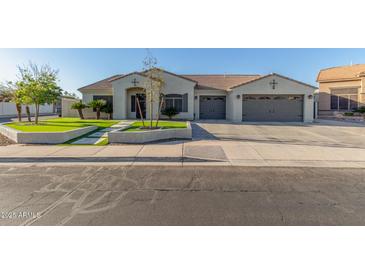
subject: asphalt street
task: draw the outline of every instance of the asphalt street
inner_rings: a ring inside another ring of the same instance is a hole
[[[34,164],[33,166],[0,166],[0,225],[365,225],[365,169],[335,168],[235,167],[194,166],[188,167],[153,166],[85,165],[84,164],[48,166]]]

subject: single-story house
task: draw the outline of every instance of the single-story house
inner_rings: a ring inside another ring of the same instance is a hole
[[[249,121],[312,122],[314,114],[313,93],[318,88],[278,74],[258,75],[179,75],[166,71],[161,72],[165,83],[163,90],[165,106],[175,107],[180,113],[174,118],[191,120],[206,119],[225,119],[236,122],[243,121]],[[137,109],[136,98],[138,97],[144,115],[148,116],[149,111],[148,100],[143,87],[147,76],[142,72],[134,72],[124,75],[116,75],[78,89],[82,94],[82,100],[87,103],[95,99],[102,99],[113,105],[113,119],[132,119],[139,118],[139,113]],[[154,102],[154,110],[158,110],[158,102]]]
[[[358,108],[361,106],[365,105],[365,64],[359,64],[355,65],[334,67],[321,70],[317,77],[317,81],[319,84],[319,100],[318,111],[320,112],[347,111]]]

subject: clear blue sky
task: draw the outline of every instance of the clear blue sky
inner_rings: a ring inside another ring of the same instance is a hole
[[[328,67],[360,63],[365,63],[365,49],[151,49],[152,54],[158,59],[159,66],[174,73],[199,74],[231,73],[236,74],[265,74],[273,72],[285,75],[310,84],[315,84],[316,75],[320,69]],[[59,70],[60,84],[63,89],[74,93],[80,87],[115,74],[121,74],[142,69],[142,61],[146,54],[146,49],[0,49],[0,81],[11,80],[15,78],[17,64],[26,64],[30,61],[40,64],[48,64]]]

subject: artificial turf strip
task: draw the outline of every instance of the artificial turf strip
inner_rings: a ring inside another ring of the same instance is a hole
[[[20,131],[27,132],[62,132],[76,129],[89,126],[96,126],[99,128],[107,128],[119,122],[119,120],[84,120],[77,118],[55,118],[51,119],[39,121],[39,124],[36,124],[28,122],[15,122],[6,124],[6,126],[13,128]]]
[[[163,129],[181,128],[185,128],[187,127],[186,122],[167,121],[159,121],[158,126],[159,127],[160,127]],[[141,121],[138,121],[131,124],[132,125],[123,131],[142,131],[145,130],[140,128],[143,126],[143,125]],[[150,126],[150,121],[145,121],[145,127]],[[156,126],[156,122],[154,121],[152,122],[154,128]]]

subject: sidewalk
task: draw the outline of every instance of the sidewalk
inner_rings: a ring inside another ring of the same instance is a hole
[[[13,145],[0,147],[0,165],[12,165],[16,163],[27,164],[83,164],[108,165],[112,164],[125,165],[158,165],[191,166],[213,165],[218,166],[236,166],[311,167],[365,168],[365,149],[359,148],[312,145],[282,144],[264,142],[204,140],[202,141],[174,141],[156,144],[136,145],[81,146],[54,146],[44,145],[40,146],[20,145]]]

